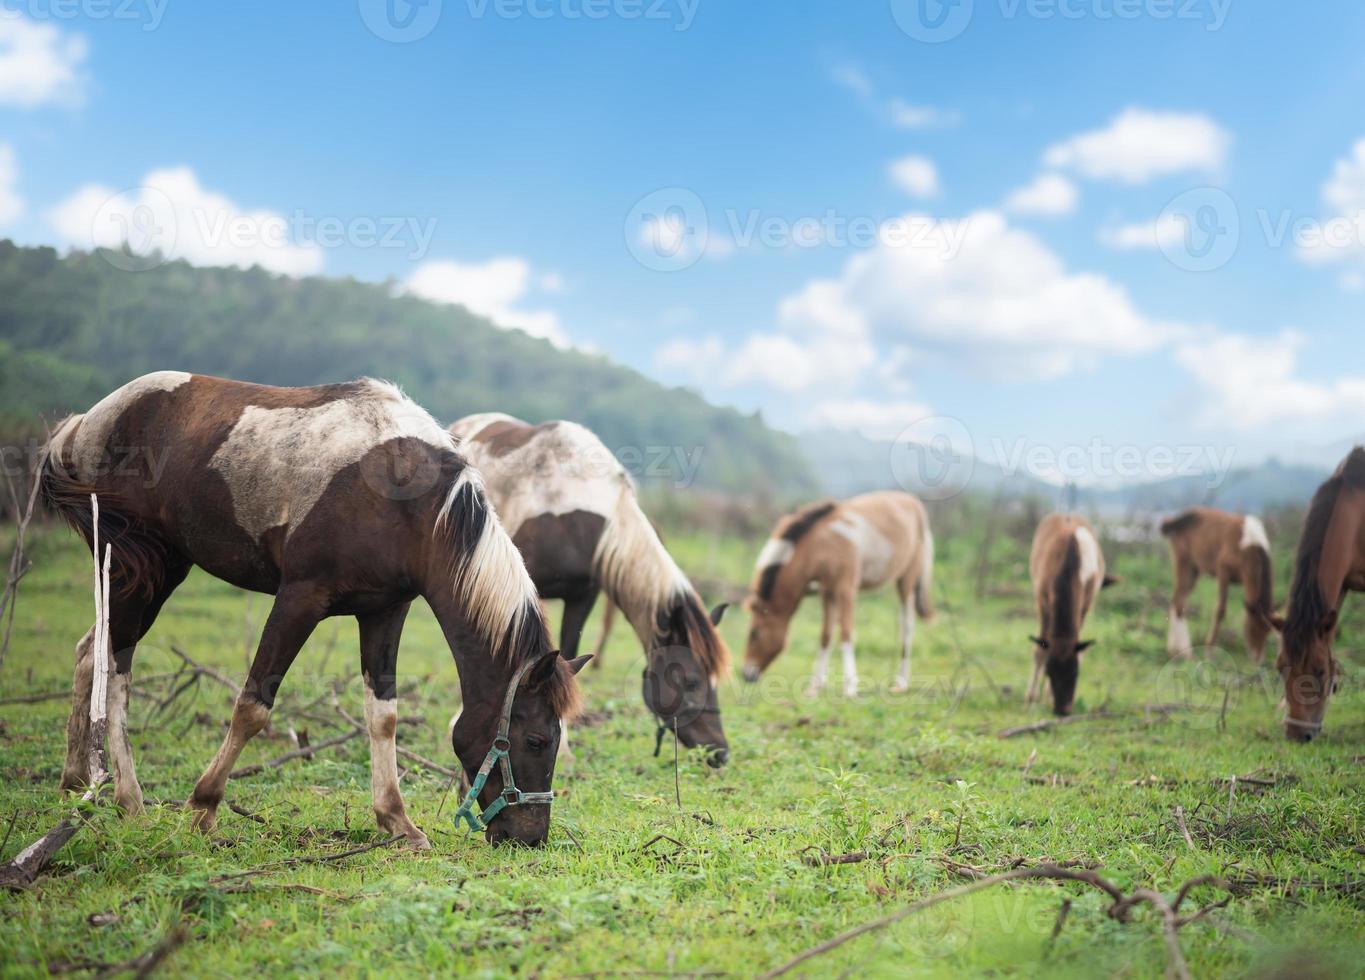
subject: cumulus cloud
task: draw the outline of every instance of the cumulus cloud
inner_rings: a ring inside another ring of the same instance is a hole
[[[20,15],[16,10],[0,4],[0,104],[28,109],[50,104],[67,105],[77,104],[83,99],[85,85],[84,68],[88,47],[82,36],[63,34],[53,23],[36,23]]]
[[[17,192],[18,172],[17,162],[13,150],[9,145],[0,143],[0,228],[16,219],[23,212],[24,202]]]
[[[1079,191],[1073,182],[1060,174],[1044,173],[1035,178],[1033,182],[1012,192],[1006,200],[1005,205],[1006,210],[1021,215],[1054,216],[1069,214],[1075,210],[1079,199]]]
[[[1307,339],[1296,331],[1286,331],[1271,337],[1253,337],[1236,334],[1223,334],[1179,345],[1175,360],[1199,382],[1203,402],[1196,421],[1208,427],[1246,431],[1270,425],[1293,423],[1338,423],[1359,428],[1359,420],[1365,412],[1365,376],[1340,378],[1326,382],[1307,381],[1297,376],[1297,358]]]
[[[932,160],[922,156],[910,155],[893,162],[889,169],[891,178],[905,193],[916,198],[931,198],[939,195],[940,189],[937,169]]]
[[[1310,263],[1327,264],[1345,261],[1365,262],[1365,138],[1355,143],[1348,155],[1335,163],[1332,174],[1321,189],[1321,196],[1330,213],[1326,219],[1296,235],[1300,258]],[[1342,276],[1342,287],[1349,289],[1360,288],[1359,272],[1351,271]]]
[[[1158,177],[1189,171],[1210,172],[1222,168],[1230,141],[1229,134],[1205,114],[1161,112],[1129,107],[1103,128],[1079,134],[1047,149],[1043,159],[1048,167],[1071,171],[1089,179],[1112,180],[1130,184],[1142,184]]]
[[[876,86],[864,70],[858,65],[846,62],[834,65],[831,70],[831,77],[837,84],[851,92],[875,115],[889,125],[899,129],[914,130],[939,127],[956,126],[960,121],[960,114],[954,110],[947,110],[923,104],[913,104],[900,97],[885,98],[879,94]]]
[[[1183,240],[1186,233],[1185,221],[1176,214],[1164,214],[1153,221],[1134,223],[1101,230],[1099,236],[1100,243],[1117,250],[1166,249],[1178,246]]]
[[[263,209],[245,209],[222,194],[203,187],[193,170],[185,166],[149,171],[138,187],[122,192],[95,183],[83,186],[47,214],[48,222],[65,241],[78,248],[127,249],[141,256],[157,251],[167,258],[182,258],[196,265],[248,267],[256,265],[276,273],[294,276],[316,274],[323,268],[323,251],[315,245],[293,242],[289,221],[278,213]]]
[[[561,347],[569,345],[556,313],[546,310],[527,310],[520,305],[530,290],[533,276],[531,265],[521,257],[499,257],[480,263],[463,263],[450,260],[430,260],[419,265],[405,283],[406,292],[436,302],[462,305],[472,312],[490,319],[500,326],[519,329],[532,336],[544,338]]]

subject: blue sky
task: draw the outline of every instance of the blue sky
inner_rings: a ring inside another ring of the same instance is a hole
[[[1355,330],[1365,312],[1365,7],[1347,0],[1292,5],[1233,0],[876,0],[864,3],[650,0],[391,0],[324,5],[118,0],[0,0],[0,234],[22,242],[87,245],[144,225],[177,232],[169,250],[201,263],[260,263],[286,274],[354,275],[471,306],[505,323],[598,351],[669,383],[691,385],[794,431],[834,424],[889,438],[925,415],[959,419],[984,455],[1005,444],[1234,448],[1240,462],[1326,452],[1365,432],[1365,362]],[[924,37],[940,12],[951,36]],[[331,239],[315,241],[318,221],[332,223]]]

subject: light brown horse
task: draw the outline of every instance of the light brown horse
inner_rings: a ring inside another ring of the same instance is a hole
[[[485,413],[460,419],[449,428],[463,450],[484,475],[488,491],[542,598],[564,600],[560,647],[567,657],[575,656],[585,623],[601,591],[634,628],[647,656],[642,695],[651,712],[688,747],[705,747],[712,762],[721,765],[729,756],[721,720],[717,684],[729,672],[730,652],[716,628],[723,606],[708,617],[698,595],[639,506],[634,484],[624,467],[592,431],[571,421],[552,421],[535,426],[503,414]]]
[[[1246,612],[1244,635],[1253,662],[1262,662],[1273,606],[1273,576],[1269,541],[1263,524],[1257,516],[1236,514],[1198,506],[1161,523],[1160,530],[1170,543],[1175,580],[1167,645],[1170,656],[1191,657],[1192,647],[1185,605],[1201,574],[1214,576],[1218,587],[1218,603],[1204,644],[1214,646],[1226,612],[1229,585],[1242,585]]]
[[[1282,635],[1277,666],[1284,680],[1286,708],[1285,731],[1290,740],[1308,742],[1321,732],[1328,700],[1336,690],[1338,669],[1333,650],[1340,609],[1347,592],[1365,592],[1365,449],[1356,446],[1314,496],[1301,533],[1286,617],[1270,622]]]
[[[1082,655],[1095,641],[1079,639],[1081,632],[1100,590],[1117,581],[1106,575],[1104,556],[1092,527],[1082,516],[1071,514],[1050,514],[1041,521],[1033,539],[1029,567],[1040,624],[1038,635],[1032,636],[1034,667],[1026,699],[1030,705],[1041,695],[1041,679],[1045,672],[1053,694],[1054,713],[1061,717],[1072,712]]]
[[[934,543],[925,508],[917,498],[907,493],[887,491],[866,494],[840,502],[820,502],[781,519],[759,556],[751,592],[744,604],[752,616],[743,669],[745,679],[754,682],[785,648],[790,621],[805,595],[816,590],[822,595],[823,617],[820,644],[807,693],[813,696],[825,687],[831,647],[833,621],[837,612],[843,662],[845,696],[857,696],[858,680],[854,650],[854,612],[857,592],[896,582],[900,607],[901,660],[892,691],[908,691],[911,678],[910,658],[917,615],[928,620],[933,614],[931,597]]]
[[[532,581],[486,498],[480,479],[439,424],[391,385],[371,380],[309,388],[275,388],[177,372],[161,372],[136,379],[59,426],[48,445],[40,476],[43,497],[91,543],[91,493],[99,494],[99,541],[113,544],[110,630],[114,667],[109,683],[109,727],[116,800],[126,813],[143,807],[126,728],[133,653],[171,594],[195,565],[235,586],[275,596],[224,742],[187,801],[200,829],[212,829],[230,771],[246,743],[266,726],[284,677],[317,624],[327,616],[354,615],[359,624],[374,810],[380,827],[422,849],[430,845],[404,812],[395,758],[397,655],[402,627],[411,602],[421,595],[434,611],[456,661],[465,707],[452,744],[471,780],[493,744],[509,685],[520,675],[509,734],[511,769],[522,791],[549,792],[562,720],[574,714],[579,700],[574,674],[583,666],[554,656]],[[92,631],[78,644],[63,788],[76,789],[89,779],[84,753],[93,673]],[[509,805],[486,826],[486,837],[540,844],[549,832],[548,804]],[[502,773],[495,768],[479,799],[486,808],[503,793]]]

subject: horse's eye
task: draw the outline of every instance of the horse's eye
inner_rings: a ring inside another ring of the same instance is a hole
[[[548,739],[537,735],[527,736],[526,745],[529,750],[535,752],[540,752],[545,750],[549,744]]]
[[[698,679],[692,678],[686,681],[685,685],[685,689],[690,692],[693,692],[697,690],[701,687],[701,683]]]

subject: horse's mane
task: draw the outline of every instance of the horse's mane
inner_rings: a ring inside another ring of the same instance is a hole
[[[1202,519],[1197,511],[1189,510],[1164,521],[1160,524],[1160,531],[1163,536],[1170,537],[1183,532],[1199,524]]]
[[[1288,606],[1288,613],[1282,639],[1282,648],[1293,662],[1301,661],[1311,648],[1314,635],[1332,608],[1318,581],[1318,572],[1329,526],[1342,490],[1346,488],[1365,488],[1365,448],[1355,447],[1332,476],[1315,493],[1306,517],[1297,552]]]
[[[833,501],[822,501],[803,508],[781,519],[773,535],[773,539],[785,542],[793,546],[803,538],[818,522],[832,512],[838,504]],[[772,563],[761,569],[756,592],[760,599],[770,599],[782,566],[781,563]]]
[[[1076,601],[1076,588],[1080,566],[1079,544],[1074,530],[1068,534],[1065,554],[1054,583],[1053,608],[1053,636],[1070,636],[1076,629],[1075,611]]]
[[[658,625],[662,633],[685,637],[687,646],[710,677],[715,681],[729,674],[730,668],[730,652],[703,606],[697,593],[690,587],[680,594],[672,607],[661,612]]]
[[[490,647],[495,658],[506,658],[514,670],[546,654],[552,643],[536,591],[521,556],[499,522],[476,470],[456,455],[450,465],[460,467],[451,482],[434,529],[435,536],[449,546],[454,564],[455,593],[462,603],[471,629]],[[560,719],[572,719],[581,711],[581,696],[574,674],[559,657],[548,693],[552,708]]]

